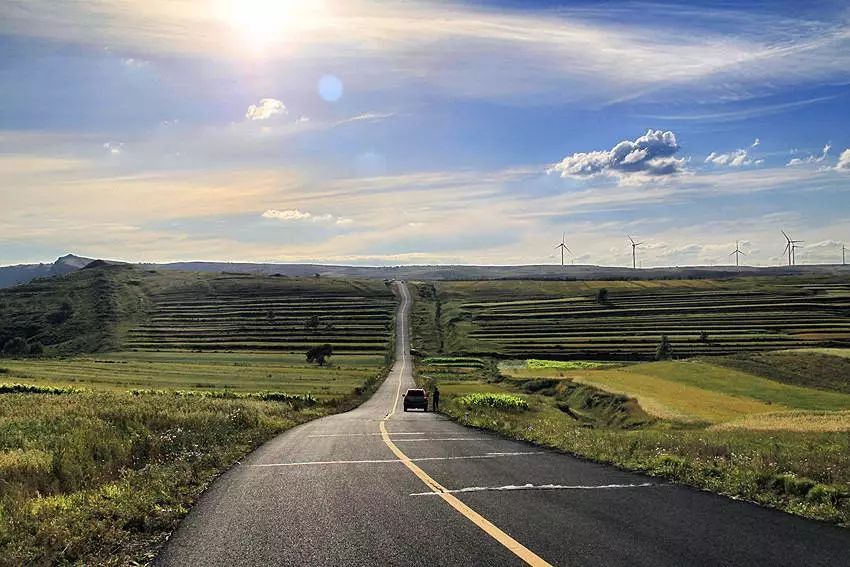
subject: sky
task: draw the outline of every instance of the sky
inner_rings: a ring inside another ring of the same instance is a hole
[[[838,263],[850,230],[850,6],[845,2],[463,2],[286,0],[4,0],[0,14],[0,265],[46,261],[69,252],[91,257],[150,262],[196,260],[357,264],[559,264],[557,246],[565,236],[570,264],[631,265],[629,237],[643,244],[636,250],[641,267],[734,264],[731,253],[739,242],[742,265],[773,265],[785,263],[783,231],[802,242],[797,263]]]

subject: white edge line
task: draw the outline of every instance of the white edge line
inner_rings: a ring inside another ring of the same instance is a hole
[[[252,464],[247,466],[254,467],[279,467],[296,466],[319,465],[342,464],[363,464],[398,463],[403,462],[399,459],[381,459],[379,460],[347,460],[325,461],[313,461],[303,462],[281,463]],[[477,455],[442,457],[427,457],[408,459],[413,462],[422,461],[457,460],[470,459],[482,459],[503,457],[510,456],[521,456],[546,454],[545,450],[535,452],[501,452],[489,453],[482,455]]]
[[[598,485],[558,485],[554,484],[536,485],[529,484],[521,485],[511,485],[492,487],[468,487],[457,489],[443,491],[446,493],[462,493],[492,491],[542,490],[601,490],[622,489],[661,486],[661,484],[648,482],[637,484],[620,484]],[[409,496],[429,496],[438,495],[439,492],[430,492],[413,493]]]

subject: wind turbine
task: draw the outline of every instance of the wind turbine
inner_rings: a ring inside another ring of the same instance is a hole
[[[565,250],[571,254],[572,254],[571,250],[566,246],[565,241],[565,233],[563,233],[561,243],[556,246],[556,249],[560,247],[561,255],[561,266],[564,267],[564,252]]]
[[[796,244],[805,242],[801,240],[793,240],[783,229],[782,233],[786,240],[786,246],[782,253],[788,252],[788,265],[791,266],[795,264],[795,250],[801,246],[796,246]]]
[[[633,260],[633,269],[636,269],[636,248],[644,243],[645,242],[640,242],[636,243],[631,237],[632,236],[627,235],[631,243],[632,248]]]
[[[742,252],[739,248],[739,243],[740,242],[736,241],[736,246],[735,250],[729,255],[735,255],[736,259],[736,267],[740,266],[739,265],[739,257],[741,254],[746,255],[746,254]]]
[[[842,265],[846,265],[845,256],[845,254],[846,248],[844,244],[842,244]]]

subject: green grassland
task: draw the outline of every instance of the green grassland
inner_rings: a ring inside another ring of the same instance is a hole
[[[162,352],[126,352],[37,360],[23,358],[0,360],[0,382],[9,382],[108,390],[160,389],[209,391],[226,390],[237,392],[282,391],[295,394],[308,393],[322,399],[345,396],[374,376],[384,363],[383,356],[355,355],[332,355],[329,366],[321,367],[306,363],[303,355],[277,355],[257,353],[195,353],[166,351]]]
[[[583,282],[551,281],[431,282],[415,284],[414,345],[418,353],[433,355],[458,355],[553,359],[646,360],[653,357],[661,335],[669,335],[675,357],[728,354],[802,348],[850,347],[850,285],[836,278],[778,278],[756,277],[725,280],[692,280]],[[596,292],[607,289],[607,299],[599,303]]]
[[[16,336],[29,345],[43,345],[43,355],[0,356],[0,425],[0,565],[123,565],[147,562],[207,484],[247,452],[274,435],[304,421],[353,407],[367,397],[384,377],[392,357],[394,295],[384,282],[270,276],[147,271],[127,266],[105,266],[0,291],[0,348]],[[305,353],[311,347],[330,343],[334,352],[324,366],[307,363]]]

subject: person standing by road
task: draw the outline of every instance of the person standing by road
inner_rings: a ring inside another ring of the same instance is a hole
[[[435,384],[432,396],[433,404],[433,410],[434,412],[438,411],[439,407],[439,399],[440,395],[439,390]]]

